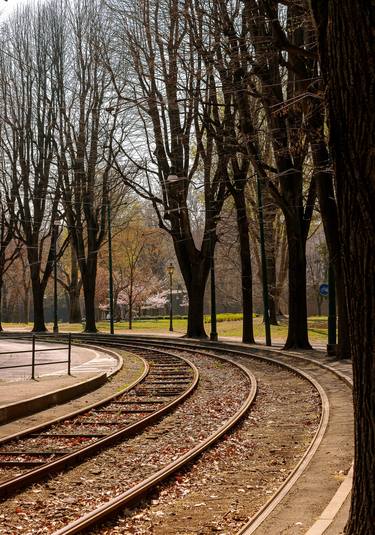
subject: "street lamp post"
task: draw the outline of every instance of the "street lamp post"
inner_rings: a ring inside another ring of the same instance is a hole
[[[262,189],[261,182],[258,176],[257,178],[257,187],[258,203],[259,215],[260,237],[261,260],[262,268],[263,303],[264,305],[264,317],[266,340],[266,345],[271,347],[271,331],[270,327],[269,304],[268,286],[267,267],[265,247],[264,229],[263,208]]]
[[[108,200],[107,208],[108,230],[108,256],[109,278],[109,304],[110,326],[110,334],[114,334],[114,313],[113,292],[113,277],[112,254],[112,250],[111,227],[111,217],[110,204]]]
[[[172,291],[172,278],[174,270],[174,267],[172,263],[170,263],[167,268],[168,274],[169,272],[170,292],[170,322],[169,331],[173,333],[173,310]]]
[[[218,339],[217,327],[216,308],[216,292],[215,269],[214,252],[215,248],[214,237],[214,231],[212,228],[210,235],[210,272],[211,280],[210,278],[211,284],[211,324],[210,341],[217,341]]]
[[[59,221],[55,219],[53,226],[53,245],[54,267],[54,310],[53,333],[58,333],[58,321],[57,298],[57,240],[59,225]]]

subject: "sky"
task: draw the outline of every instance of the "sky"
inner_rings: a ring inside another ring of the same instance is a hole
[[[11,0],[3,1],[5,0],[0,0],[0,19],[6,18],[16,7],[18,5],[26,4],[30,2],[30,0]]]

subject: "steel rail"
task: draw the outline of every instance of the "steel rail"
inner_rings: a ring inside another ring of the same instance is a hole
[[[177,357],[181,360],[192,370],[193,374],[192,380],[186,389],[180,395],[176,397],[159,409],[135,422],[113,432],[102,438],[98,438],[94,443],[82,447],[70,453],[63,455],[57,459],[30,470],[23,474],[0,483],[0,494],[3,496],[8,495],[28,485],[32,484],[57,471],[82,461],[102,449],[109,446],[123,438],[132,436],[145,427],[167,413],[191,394],[197,386],[199,378],[199,372],[193,363],[182,357]],[[129,390],[129,387],[123,391],[112,396],[109,401]],[[88,408],[86,407],[78,412],[81,414],[87,412]],[[40,427],[39,430],[50,426],[52,424],[48,423]],[[101,401],[93,405],[97,407],[105,403]],[[148,351],[161,352],[155,349],[146,348]],[[67,421],[66,414],[61,420]],[[177,355],[169,355],[175,358]],[[167,351],[162,354],[168,355]],[[136,384],[140,384],[139,380]],[[30,434],[29,430],[26,434]],[[10,440],[8,439],[2,443]]]
[[[250,408],[256,398],[257,388],[257,382],[253,374],[242,365],[222,356],[216,355],[213,357],[225,361],[230,362],[241,369],[250,382],[250,389],[247,397],[235,414],[231,417],[217,430],[190,450],[150,476],[141,482],[85,515],[73,522],[53,533],[53,535],[70,535],[84,531],[101,522],[111,516],[120,509],[132,503],[148,494],[153,488],[170,477],[174,473],[191,462],[219,440],[223,435],[229,431],[240,421]]]
[[[191,348],[209,348],[216,349],[241,356],[254,358],[261,361],[267,361],[290,369],[306,378],[316,389],[321,397],[322,409],[320,422],[313,438],[301,459],[286,479],[269,499],[245,525],[235,535],[252,535],[256,530],[288,493],[308,466],[324,437],[328,425],[329,415],[329,402],[324,390],[316,380],[298,368],[284,362],[278,358],[269,357],[255,353],[251,349],[247,351],[234,345],[218,344],[206,344],[199,342],[187,342]],[[316,522],[305,535],[322,535],[332,522],[335,515],[333,509],[337,512],[349,494],[351,487],[351,481],[353,469],[353,465],[345,479],[339,487],[331,501]],[[344,374],[336,369],[313,358],[306,357],[292,353],[292,357],[307,363],[313,364],[334,374],[350,388],[352,388],[352,380]],[[180,342],[155,340],[147,340],[156,345],[167,342],[167,346],[181,347]],[[266,349],[267,353],[273,350]]]
[[[256,354],[250,351],[239,350],[233,347],[209,343],[209,345],[199,342],[184,341],[182,344],[173,340],[148,339],[147,343],[156,346],[162,345],[164,346],[182,348],[186,351],[193,351],[205,349],[219,350],[237,356],[254,358],[260,361],[283,367],[303,377],[318,391],[321,399],[321,416],[318,427],[308,447],[298,463],[277,490],[247,523],[238,531],[236,535],[251,535],[275,508],[292,488],[309,464],[317,450],[327,430],[329,418],[329,403],[327,395],[319,382],[304,371],[277,358]],[[130,489],[123,496],[123,501],[120,497],[113,500],[113,510],[109,504],[110,512],[106,513],[107,509],[105,505],[66,527],[52,535],[65,535],[77,533],[98,522],[114,511],[126,505],[137,498],[138,494],[133,497]],[[318,361],[301,357],[301,359],[328,369],[342,379],[336,371]],[[134,343],[135,336],[131,339],[122,343]],[[214,353],[207,353],[215,358],[220,356]],[[138,338],[143,344],[144,338]],[[139,496],[143,496],[143,492],[139,491]]]
[[[275,493],[238,533],[237,535],[250,535],[271,512],[292,487],[307,467],[320,443],[327,427],[329,415],[329,404],[324,391],[317,381],[301,370],[284,362],[278,358],[268,357],[259,353],[257,349],[250,348],[246,350],[234,344],[197,342],[184,340],[183,341],[149,337],[139,337],[132,335],[115,335],[116,340],[121,341],[125,347],[129,344],[140,343],[157,347],[161,345],[184,350],[188,352],[207,349],[223,351],[242,357],[252,358],[286,368],[306,378],[318,391],[322,401],[322,411],[319,426],[307,450],[294,469]],[[138,484],[134,489],[135,494],[132,498],[131,488],[125,493],[97,509],[58,531],[54,535],[78,533],[87,527],[95,524],[104,519],[107,515],[129,503],[136,500],[138,496],[144,495]],[[342,380],[349,383],[347,378],[332,368],[316,360],[296,355],[292,356],[326,369],[335,374]],[[104,335],[95,335],[95,340],[107,345],[113,345],[115,337]],[[145,492],[149,491],[152,485],[152,479],[156,477],[156,474],[150,478],[149,483],[144,482],[147,486]],[[92,337],[79,334],[77,338],[87,340]],[[218,357],[218,355],[209,353],[210,356]],[[111,509],[106,514],[107,506]],[[121,501],[122,496],[125,501]]]

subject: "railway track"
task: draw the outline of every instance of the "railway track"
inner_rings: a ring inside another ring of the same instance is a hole
[[[149,476],[135,485],[129,485],[125,496],[118,494],[115,498],[116,504],[109,504],[112,510],[122,507],[124,503],[129,503],[149,490],[172,473],[188,463],[222,436],[244,415],[254,401],[256,393],[256,381],[249,371],[238,365],[228,364],[224,358],[220,359],[205,358],[211,371],[206,371],[203,382],[205,386],[199,387],[202,391],[200,395],[208,400],[206,411],[202,412],[190,407],[184,416],[178,416],[179,424],[185,431],[190,419],[192,423],[200,419],[207,422],[203,425],[199,425],[184,437],[181,437],[181,444],[177,443],[177,450],[181,453],[178,455],[170,454],[171,459],[160,470],[152,470]],[[230,369],[236,374],[237,380],[241,377],[242,389],[237,386],[237,390],[232,393],[230,386],[225,385],[225,377],[231,382]],[[220,376],[219,384],[211,385],[210,380],[211,372],[214,368]],[[112,461],[118,454],[112,453],[112,449],[106,450]],[[26,503],[16,495],[14,503]],[[231,393],[225,400],[221,394],[226,391]],[[85,525],[92,524],[92,519],[84,519]],[[104,516],[110,514],[106,503]],[[137,435],[133,440],[141,440],[143,435]],[[161,352],[154,348],[147,351]],[[167,441],[165,451],[170,450]],[[86,468],[82,467],[81,472],[86,473]],[[20,507],[16,507],[16,513],[20,511]],[[219,404],[222,409],[222,414],[218,408]],[[46,487],[50,488],[51,479]],[[193,407],[195,398],[193,395],[192,399]],[[205,432],[200,431],[205,426]],[[129,349],[132,345],[125,345]],[[120,442],[118,448],[124,443]],[[128,439],[124,444],[129,444]],[[8,533],[5,528],[3,533]],[[146,440],[152,437],[146,436]],[[155,451],[153,455],[159,455]],[[38,528],[33,528],[38,532]],[[197,357],[196,361],[201,359]]]
[[[138,501],[173,473],[180,469],[203,452],[231,428],[245,413],[251,405],[255,397],[255,379],[242,367],[252,383],[252,388],[246,399],[237,410],[235,414],[206,438],[159,470],[154,470],[149,476],[120,492],[110,499],[101,504],[91,508],[91,510],[56,530],[40,531],[40,533],[54,533],[54,535],[61,535],[84,532],[102,523],[116,512]],[[295,373],[303,375],[310,381],[319,392],[324,401],[324,392],[317,381],[311,378],[308,374],[296,369],[292,364],[291,359],[287,363],[271,356],[267,358],[262,358],[259,352],[252,352],[236,349],[208,344],[186,343],[186,341],[170,341],[153,339],[148,341],[134,337],[124,337],[116,336],[116,339],[101,335],[90,338],[93,342],[113,347],[120,344],[122,348],[145,347],[149,343],[154,349],[161,345],[180,352],[184,352],[185,356],[199,352],[202,357],[209,355],[224,359],[223,354],[230,355],[229,361],[253,358],[273,366],[285,366]],[[283,484],[277,493],[267,503],[262,509],[263,516],[270,513],[280,499],[280,494],[285,493],[298,478],[311,460],[314,451],[318,446],[327,425],[328,417],[328,406],[325,400],[319,427],[308,449],[296,468]],[[259,519],[259,515],[254,515],[253,519],[244,527],[241,533],[252,533],[252,527]],[[87,341],[88,336],[77,336],[76,340]]]
[[[103,401],[80,411],[75,412],[52,424],[45,424],[19,434],[16,438],[7,438],[0,440],[0,495],[5,496],[27,485],[32,484],[57,471],[72,465],[121,440],[132,435],[159,418],[185,399],[196,387],[199,377],[197,368],[190,362],[165,351],[161,352],[144,348],[137,348],[137,353],[144,359],[145,371],[137,384],[131,389],[126,388]]]

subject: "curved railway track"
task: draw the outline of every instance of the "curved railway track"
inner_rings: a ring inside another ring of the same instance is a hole
[[[323,390],[317,381],[307,374],[293,366],[291,360],[284,362],[279,358],[261,356],[260,352],[238,349],[220,345],[171,340],[164,340],[139,338],[131,336],[118,336],[114,338],[107,335],[100,335],[89,337],[85,335],[73,336],[78,341],[85,341],[89,339],[93,342],[113,347],[134,348],[145,350],[145,346],[152,346],[154,350],[160,346],[188,353],[195,353],[199,350],[200,354],[213,356],[234,362],[228,355],[235,359],[240,358],[254,358],[273,366],[284,366],[295,373],[305,377],[318,390],[322,400],[323,408],[319,428],[303,457],[293,471],[279,489],[254,517],[241,529],[240,533],[252,533],[261,520],[268,515],[296,481],[311,460],[327,427],[329,406]],[[63,535],[84,532],[112,517],[115,512],[137,501],[161,482],[200,454],[234,426],[250,407],[256,392],[255,379],[245,368],[239,365],[251,380],[251,389],[245,401],[232,417],[223,425],[208,437],[160,470],[155,471],[152,475],[85,514],[79,518],[54,532],[54,535]],[[227,357],[223,356],[224,352]]]
[[[80,411],[75,412],[52,424],[45,424],[19,434],[15,437],[0,440],[0,495],[5,496],[27,485],[35,483],[44,477],[81,461],[87,457],[93,455],[101,449],[132,435],[159,418],[185,399],[196,387],[199,377],[197,368],[184,358],[162,351],[138,348],[137,352],[145,361],[145,371],[140,380],[133,388],[127,388],[102,401]]]

